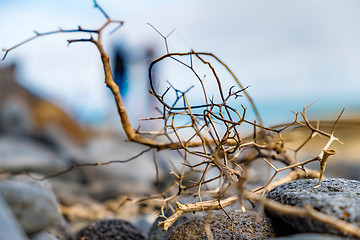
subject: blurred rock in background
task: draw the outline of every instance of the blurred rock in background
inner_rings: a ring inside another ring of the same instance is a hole
[[[54,131],[61,131],[68,138],[75,143],[80,144],[84,144],[88,138],[92,136],[92,133],[76,122],[72,117],[59,107],[47,100],[41,98],[32,92],[18,84],[15,78],[15,65],[11,65],[0,69],[0,129],[1,133],[28,135],[39,137],[52,135]]]

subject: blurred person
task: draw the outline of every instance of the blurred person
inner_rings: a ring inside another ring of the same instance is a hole
[[[124,52],[121,48],[118,47],[115,51],[114,64],[114,80],[117,85],[118,85],[120,92],[121,96],[125,97],[128,91],[127,66],[126,60]]]

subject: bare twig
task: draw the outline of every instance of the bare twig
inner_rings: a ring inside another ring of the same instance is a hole
[[[162,227],[166,230],[183,214],[189,212],[205,211],[212,210],[218,210],[222,208],[233,204],[238,200],[238,196],[234,196],[219,201],[217,200],[204,201],[200,203],[188,204],[181,204],[178,202],[176,203],[177,207],[176,212],[167,219],[166,220],[159,223],[159,226],[164,226]]]

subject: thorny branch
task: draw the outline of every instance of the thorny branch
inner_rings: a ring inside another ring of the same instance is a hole
[[[3,60],[13,50],[31,41],[44,36],[62,33],[78,33],[89,34],[88,38],[81,38],[68,40],[69,44],[80,42],[88,42],[94,44],[100,54],[102,62],[106,85],[112,92],[123,129],[129,141],[141,144],[150,147],[127,161],[131,161],[151,149],[160,150],[168,149],[177,151],[183,160],[181,170],[170,160],[172,167],[171,174],[177,177],[165,192],[159,195],[162,203],[161,212],[166,220],[160,223],[166,230],[183,214],[189,212],[213,210],[220,209],[238,202],[242,203],[246,200],[259,203],[268,208],[275,210],[280,214],[298,214],[302,216],[308,216],[333,226],[345,232],[359,236],[360,230],[355,226],[317,211],[310,207],[298,208],[281,204],[262,197],[261,195],[278,185],[298,178],[311,177],[318,178],[320,184],[328,158],[336,152],[330,148],[332,143],[339,140],[334,134],[336,126],[344,110],[340,114],[336,120],[330,133],[320,130],[319,125],[315,127],[307,118],[306,113],[307,105],[300,114],[302,121],[298,119],[299,113],[295,113],[295,118],[292,122],[279,126],[265,127],[253,100],[249,95],[247,89],[224,62],[212,53],[191,51],[183,53],[174,53],[169,51],[168,38],[173,31],[166,36],[159,32],[156,28],[149,24],[165,40],[166,54],[157,58],[150,63],[149,70],[150,93],[156,98],[161,106],[158,110],[162,116],[152,117],[146,120],[161,120],[165,124],[160,131],[154,131],[145,133],[132,127],[118,87],[114,82],[110,64],[110,58],[103,48],[102,39],[103,30],[113,23],[117,25],[113,32],[119,29],[125,22],[112,20],[99,4],[94,0],[94,5],[102,14],[106,18],[106,22],[98,29],[84,29],[80,26],[76,29],[60,30],[43,33],[36,32],[34,36],[8,49],[2,49],[5,53]],[[186,90],[177,89],[168,81],[169,86],[161,93],[155,86],[152,72],[153,68],[165,60],[171,60],[189,69],[195,79]],[[275,172],[264,185],[251,191],[245,187],[248,179],[248,171],[255,160],[264,160]],[[327,137],[328,141],[318,156],[301,162],[297,161],[297,153],[317,135]],[[288,148],[282,134],[298,127],[306,128],[311,131],[309,137],[294,150]],[[176,203],[176,209],[170,217],[166,218],[164,211],[165,206],[173,209],[171,202],[181,195],[193,195],[198,197],[199,202],[188,204]],[[195,85],[199,85],[202,90],[203,104],[193,104],[189,102],[187,97]],[[215,66],[221,66],[231,77],[234,85],[228,89],[224,89],[223,80]],[[104,163],[76,164],[65,170],[44,178],[55,177],[70,171],[75,167],[103,165],[123,162],[125,161],[111,161]],[[240,93],[244,93],[256,117],[258,122],[247,119],[247,110],[240,98]],[[209,97],[208,78],[215,80],[219,98]],[[201,64],[207,68],[210,77],[204,78],[197,72],[196,64]],[[305,169],[305,165],[315,161],[320,161],[320,172]],[[185,181],[188,176],[193,173],[200,173],[200,179],[196,181]],[[275,179],[278,173],[286,170],[292,170],[288,175],[280,179]],[[281,168],[274,167],[273,161],[278,161],[286,165]],[[244,126],[253,127],[253,134],[247,134]],[[211,196],[214,200],[202,201],[202,195]],[[232,192],[231,186],[236,186],[237,193]],[[157,140],[160,136],[164,136],[167,141]],[[184,58],[189,58],[190,63],[185,63]],[[182,123],[185,119],[189,120],[187,124]],[[166,98],[173,93],[174,98]],[[229,104],[236,101],[236,106]],[[215,171],[215,175],[208,174]]]

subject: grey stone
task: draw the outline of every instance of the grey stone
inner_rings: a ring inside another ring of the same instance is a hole
[[[47,179],[40,181],[35,179],[40,179],[44,177],[44,175],[33,173],[32,172],[32,177],[29,176],[24,174],[14,175],[11,176],[6,179],[7,180],[13,182],[17,182],[32,185],[38,187],[40,187],[44,189],[50,193],[53,194],[53,190],[52,185],[48,179]]]
[[[0,192],[23,229],[28,234],[33,234],[39,232],[55,223],[59,219],[60,214],[59,214],[57,202],[53,194],[41,187],[31,183],[18,182],[12,181],[4,181],[0,183]]]
[[[302,234],[298,234],[281,237],[275,238],[270,239],[272,240],[344,240],[348,239],[340,236],[326,234],[312,233],[304,233]]]
[[[0,138],[0,168],[3,170],[7,170],[13,172],[19,172],[24,171],[35,172],[45,174],[52,174],[57,172],[60,170],[67,168],[68,164],[53,151],[46,147],[36,142],[31,140],[24,137],[19,137],[7,135],[2,135]]]
[[[213,239],[234,239],[253,240],[264,239],[275,236],[271,223],[267,217],[261,217],[255,212],[247,212],[235,211],[228,214],[228,216],[222,213],[214,214],[209,214],[204,217],[198,217],[180,224],[173,229],[169,235],[169,239],[173,240],[184,239],[208,239],[208,236],[212,235]]]
[[[10,209],[8,207],[6,203],[3,199],[1,195],[0,196],[0,239],[22,240],[23,240],[27,239],[24,232],[19,224],[16,220]]]
[[[40,233],[41,236],[46,236],[45,233],[47,233],[55,236],[60,239],[71,239],[71,231],[70,227],[64,218],[59,214],[59,219],[55,222],[50,227],[46,228],[45,232]],[[15,176],[11,176],[8,180],[16,182],[18,182],[31,185],[35,187],[40,187],[47,191],[51,196],[52,194],[54,199],[56,197],[53,193],[53,184],[48,180],[39,181],[32,178],[26,175],[13,175]],[[37,174],[31,174],[35,177],[37,178],[41,178],[44,176]]]
[[[327,179],[323,180],[320,187],[316,189],[312,188],[317,185],[317,179],[303,179],[284,184],[275,188],[268,193],[267,197],[273,200],[289,205],[301,207],[310,204],[313,208],[326,214],[331,215],[358,226],[360,225],[360,182],[355,180],[335,179]],[[267,215],[272,219],[275,226],[280,226],[284,229],[292,229],[293,233],[302,232],[307,232],[328,233],[336,235],[347,235],[332,227],[309,217],[304,218],[288,216],[283,216],[271,211],[266,211]]]
[[[342,162],[344,161],[339,162],[335,161],[337,162],[330,162],[326,167],[326,176],[330,177],[343,178],[349,179],[356,180],[360,181],[360,174],[359,176],[360,167],[359,163],[354,161],[355,162],[348,162],[350,161]]]
[[[46,235],[56,237],[56,239],[65,240],[72,240],[72,231],[69,225],[62,216],[61,216],[59,220],[54,223],[54,224],[47,228],[42,232],[36,235],[40,235],[44,240]],[[54,238],[49,238],[52,239]]]
[[[136,227],[142,232],[144,236],[148,236],[149,232],[153,222],[153,218],[152,217],[150,221],[149,219],[150,217],[145,215],[141,215],[141,216],[135,218],[134,225]]]
[[[142,235],[141,231],[134,226],[130,223],[126,221],[119,219],[114,219],[110,220],[104,220],[97,222],[93,223],[79,231],[75,238],[78,240],[134,240],[142,240],[147,238]]]
[[[39,233],[35,235],[30,239],[32,240],[59,240],[59,238],[58,238],[52,234],[47,232],[43,232]]]

